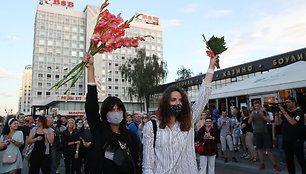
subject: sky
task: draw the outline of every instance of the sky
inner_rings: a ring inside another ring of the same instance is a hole
[[[209,59],[206,55],[204,43],[202,39],[202,33],[208,38],[214,35],[218,37],[224,36],[228,47],[227,51],[220,55],[220,63],[221,69],[299,49],[306,47],[306,0],[294,0],[290,1],[286,0],[237,0],[233,1],[223,0],[210,1],[206,0],[156,0],[152,1],[144,0],[109,0],[110,4],[108,8],[112,14],[122,13],[122,17],[128,19],[135,14],[137,10],[150,15],[159,16],[163,30],[163,59],[167,62],[168,68],[168,74],[166,82],[173,82],[177,77],[176,71],[182,66],[192,71],[194,76],[200,73],[205,73],[208,67]],[[13,109],[13,113],[18,112],[18,95],[22,82],[22,73],[26,65],[32,64],[33,50],[34,23],[37,6],[40,0],[20,1],[8,1],[1,1],[2,8],[0,11],[0,50],[1,54],[0,59],[0,115],[6,115],[5,110],[9,110]],[[72,0],[76,6],[71,10],[82,11],[87,4],[96,6],[100,6],[104,1],[94,0]]]

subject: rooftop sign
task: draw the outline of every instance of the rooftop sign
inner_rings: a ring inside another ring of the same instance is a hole
[[[45,0],[45,3],[48,4],[53,5],[57,5],[67,7],[73,8],[74,6],[74,2],[61,0]]]
[[[155,16],[141,13],[140,11],[136,11],[136,17],[138,14],[139,16],[137,18],[137,19],[145,21],[150,22],[156,23],[158,26],[159,22],[159,18]],[[139,15],[140,14],[141,14],[143,15]]]

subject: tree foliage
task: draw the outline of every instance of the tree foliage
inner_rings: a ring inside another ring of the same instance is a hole
[[[178,77],[179,78],[175,80],[177,81],[182,80],[189,78],[191,78],[191,77],[193,73],[191,70],[192,69],[188,69],[186,68],[182,65],[178,70],[177,73]]]
[[[135,97],[140,101],[146,101],[146,109],[148,112],[150,98],[156,93],[157,87],[159,85],[163,82],[167,75],[167,66],[166,62],[162,61],[155,55],[150,57],[146,55],[145,49],[138,50],[136,58],[132,59],[128,59],[124,64],[119,67],[122,77],[126,79],[130,83],[130,87],[128,87],[128,94],[131,100]]]

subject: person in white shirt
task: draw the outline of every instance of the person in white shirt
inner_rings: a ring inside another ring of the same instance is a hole
[[[196,174],[198,171],[196,160],[194,142],[194,124],[203,111],[211,93],[211,85],[217,57],[210,59],[210,64],[204,80],[200,89],[199,94],[191,109],[186,93],[185,93],[182,88],[175,86],[171,86],[167,89],[165,91],[160,102],[157,119],[157,130],[155,136],[154,134],[152,122],[148,122],[145,126],[143,132],[143,174]]]

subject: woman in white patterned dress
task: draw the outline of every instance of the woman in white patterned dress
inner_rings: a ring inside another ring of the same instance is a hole
[[[196,101],[191,108],[186,93],[180,88],[176,86],[170,86],[164,93],[160,102],[157,124],[157,130],[156,134],[155,147],[154,146],[154,134],[152,122],[148,122],[144,128],[143,133],[143,174],[194,174],[198,173],[195,154],[194,141],[194,130],[193,126],[198,116],[200,116],[209,99],[211,92],[211,84],[215,67],[217,56],[210,60],[209,68],[203,81]]]

